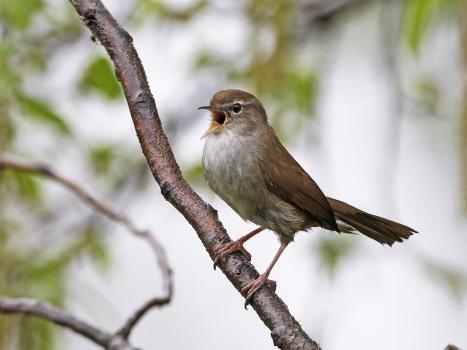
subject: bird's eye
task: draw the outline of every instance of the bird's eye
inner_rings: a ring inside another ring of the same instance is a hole
[[[234,105],[233,103],[232,109],[234,113],[238,113],[240,112],[242,107],[239,103],[235,103]]]

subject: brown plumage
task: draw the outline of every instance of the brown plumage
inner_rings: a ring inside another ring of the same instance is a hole
[[[395,242],[401,242],[405,239],[407,239],[414,233],[418,232],[409,227],[382,217],[367,213],[344,202],[328,197],[328,200],[336,218],[354,229],[349,232],[357,231],[383,244],[387,244],[391,246]],[[348,232],[346,229],[344,232]]]
[[[239,250],[249,259],[250,255],[243,247],[243,243],[266,228],[278,234],[281,242],[281,247],[268,268],[257,280],[244,287],[243,291],[247,293],[246,304],[250,300],[256,291],[264,285],[273,266],[283,251],[298,231],[305,231],[315,227],[321,227],[332,231],[353,233],[358,232],[381,243],[390,245],[408,238],[416,231],[404,225],[360,210],[341,201],[326,197],[315,182],[282,145],[267,120],[266,113],[261,103],[251,94],[238,90],[224,90],[215,94],[209,106],[199,108],[211,111],[211,126],[205,134],[206,140],[203,156],[204,175],[211,189],[215,192],[244,219],[255,223],[261,227],[234,242],[219,246],[214,264],[217,264],[231,252]]]
[[[265,152],[265,157],[259,164],[267,188],[285,201],[294,205],[307,213],[313,226],[317,225],[324,228],[335,231],[339,231],[333,211],[326,197],[316,183],[289,153],[277,138],[275,134],[272,134],[268,148],[269,152]],[[304,222],[304,228],[309,225]]]

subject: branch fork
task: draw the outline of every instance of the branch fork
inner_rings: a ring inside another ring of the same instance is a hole
[[[99,0],[69,0],[85,25],[89,28],[92,34],[104,47],[114,63],[116,74],[122,85],[140,144],[154,178],[159,184],[163,195],[184,217],[191,224],[211,258],[215,259],[215,251],[220,245],[232,241],[219,220],[216,211],[199,197],[183,178],[161,124],[157,109],[142,64],[132,43],[132,38],[116,21]],[[262,288],[251,298],[251,305],[262,321],[270,330],[274,344],[284,350],[317,350],[321,348],[308,336],[290,313],[286,305],[274,292],[267,288]],[[238,291],[256,279],[259,275],[252,265],[236,252],[218,265],[222,271]],[[133,349],[124,347],[127,343],[124,338],[129,333],[127,325],[117,332],[122,336],[123,343],[115,348],[116,350]],[[153,303],[149,302],[135,313],[133,318],[137,321],[149,305],[158,304],[155,298]],[[128,321],[130,332],[135,321]]]

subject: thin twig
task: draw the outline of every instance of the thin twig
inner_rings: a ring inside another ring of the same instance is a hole
[[[84,23],[105,48],[114,64],[117,77],[122,85],[141,146],[155,180],[159,183],[163,195],[186,219],[193,227],[213,260],[216,247],[231,240],[219,220],[216,211],[199,197],[183,178],[166,136],[163,130],[154,100],[141,62],[133,45],[131,36],[122,28],[99,0],[70,0]],[[263,288],[254,295],[251,303],[253,308],[271,332],[274,344],[282,349],[293,350],[298,349],[315,350],[319,349],[319,345],[307,336],[299,324],[293,317],[284,303],[273,291],[267,288]],[[259,276],[254,267],[239,254],[231,254],[219,267],[238,291]]]
[[[22,314],[33,315],[42,318],[69,329],[83,336],[106,349],[110,349],[129,350],[134,348],[123,339],[119,339],[115,336],[99,329],[47,303],[35,300],[22,298],[18,299],[6,298],[0,298],[0,312],[8,314]]]
[[[68,189],[84,202],[112,220],[123,224],[132,233],[140,237],[146,236],[146,232],[138,229],[136,227],[130,219],[123,214],[119,213],[109,206],[97,199],[79,185],[54,171],[49,166],[42,164],[31,164],[17,160],[5,155],[0,155],[0,168],[8,169],[16,171],[26,172],[47,177],[59,183]]]
[[[46,177],[62,185],[73,193],[83,201],[108,218],[123,225],[134,235],[146,241],[154,251],[159,268],[161,272],[163,283],[163,296],[151,299],[138,308],[127,320],[117,333],[127,340],[133,328],[144,315],[148,311],[155,306],[161,306],[170,302],[173,292],[173,285],[172,272],[164,249],[152,233],[146,230],[138,229],[134,223],[129,218],[123,214],[118,212],[111,207],[96,198],[76,183],[62,175],[59,174],[46,165],[42,164],[31,164],[14,159],[8,156],[0,155],[0,169],[7,169],[17,171],[26,172]]]
[[[145,303],[133,313],[120,330],[115,333],[118,334],[124,339],[128,339],[131,331],[135,326],[148,311],[153,308],[157,306],[159,307],[167,304],[171,301],[169,297],[162,298],[154,298],[149,300]]]
[[[163,277],[163,289],[166,294],[162,297],[153,298],[147,301],[130,316],[122,327],[116,332],[127,340],[132,330],[135,326],[148,311],[154,307],[159,306],[159,307],[170,303],[173,293],[173,282],[171,269],[167,263],[167,257],[164,249],[154,237],[147,232],[143,232],[144,237],[156,253],[156,258]]]

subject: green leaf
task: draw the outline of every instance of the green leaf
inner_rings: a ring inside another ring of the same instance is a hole
[[[284,95],[284,102],[288,104],[290,108],[296,109],[300,113],[307,117],[311,118],[313,115],[312,113],[317,93],[318,85],[318,79],[316,74],[305,70],[297,69],[287,72],[285,82],[286,86],[281,86],[281,90]]]
[[[428,274],[438,281],[445,285],[450,291],[456,299],[457,301],[461,301],[464,294],[467,289],[467,275],[460,269],[450,267],[437,263],[430,261],[425,261],[425,268]]]
[[[17,100],[19,105],[22,109],[26,116],[30,117],[33,119],[49,125],[55,128],[61,132],[65,134],[70,134],[71,131],[68,125],[52,108],[48,103],[42,100],[29,96],[21,94],[17,94]]]
[[[101,146],[94,147],[90,149],[90,157],[92,164],[94,168],[97,173],[103,175],[108,174],[111,168],[112,161],[115,157],[115,145],[99,145]]]
[[[464,85],[464,100],[462,114],[461,125],[459,129],[460,135],[460,152],[462,184],[463,198],[464,212],[467,217],[467,85]]]
[[[84,250],[88,253],[93,262],[103,269],[109,267],[110,263],[110,259],[106,245],[105,239],[104,235],[93,226],[88,226],[82,231],[83,239],[83,246]]]
[[[0,42],[0,107],[7,105],[11,102],[12,92],[16,90],[21,82],[21,78],[18,71],[15,70],[16,67],[12,64],[11,65],[11,60],[17,52],[18,48],[16,43],[11,40],[6,39],[2,39]]]
[[[4,18],[8,24],[19,28],[24,29],[28,28],[31,23],[33,18],[39,11],[43,9],[44,5],[43,0],[2,0],[0,3],[0,18]]]
[[[195,57],[193,67],[196,69],[204,68],[212,66],[215,64],[215,60],[213,56],[210,52],[206,51],[202,51],[198,53],[197,53]]]
[[[318,244],[313,247],[317,250],[317,255],[322,265],[326,270],[330,277],[333,277],[337,269],[337,268],[344,258],[350,254],[354,248],[355,240],[352,240],[351,237],[342,236],[337,239],[334,237],[321,239]]]
[[[54,335],[57,329],[51,322],[38,318],[29,317],[25,317],[21,319],[22,326],[20,329],[21,334],[18,334],[19,344],[18,348],[22,349],[35,350],[50,350],[55,349],[55,342]]]
[[[40,204],[43,198],[41,186],[36,178],[28,173],[22,172],[13,172],[7,171],[4,178],[6,183],[11,184],[15,188],[16,188],[20,195],[34,204]]]
[[[436,111],[439,103],[440,97],[440,93],[439,88],[436,81],[430,77],[425,77],[416,81],[416,91],[420,98],[420,102],[424,104],[430,112],[436,115]]]
[[[65,287],[63,282],[64,278],[64,265],[55,264],[55,261],[50,261],[51,266],[43,265],[38,266],[30,271],[28,276],[29,288],[29,297],[45,300],[55,305],[60,306],[63,304],[66,293]]]
[[[0,149],[2,150],[6,149],[9,144],[14,140],[16,133],[16,127],[11,118],[9,109],[0,102]]]
[[[121,86],[115,76],[112,64],[109,61],[107,57],[99,56],[92,60],[84,72],[79,83],[81,89],[85,92],[96,92],[100,94],[104,97],[110,100],[118,99],[123,95]]]
[[[176,9],[166,5],[164,1],[156,0],[141,0],[141,6],[144,12],[144,14],[153,13],[160,16],[165,19],[169,19],[173,21],[187,21],[199,13],[206,8],[209,3],[207,0],[199,0],[194,2],[189,6],[184,9]]]
[[[188,167],[188,168],[184,169],[183,174],[185,178],[186,178],[188,182],[197,184],[204,183],[203,168],[201,162],[197,162]]]
[[[405,12],[404,35],[408,45],[415,54],[419,53],[420,46],[427,29],[431,23],[434,15],[439,8],[440,0],[405,0]]]

